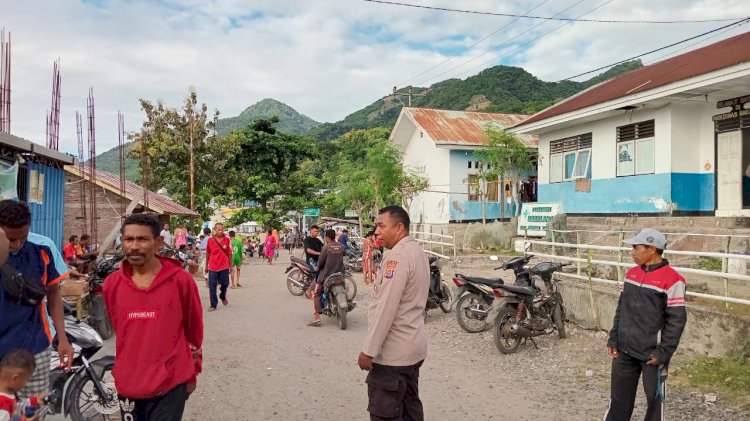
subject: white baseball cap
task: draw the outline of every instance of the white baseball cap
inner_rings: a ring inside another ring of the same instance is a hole
[[[636,236],[630,239],[624,240],[624,244],[631,245],[646,245],[655,247],[655,248],[663,250],[666,246],[666,237],[660,232],[654,229],[650,228],[645,228],[640,231]]]

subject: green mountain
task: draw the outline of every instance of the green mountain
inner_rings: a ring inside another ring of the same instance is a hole
[[[622,73],[642,67],[641,60],[636,60],[616,66],[584,82],[565,81],[561,82],[544,82],[521,68],[505,66],[495,66],[465,80],[451,79],[436,83],[429,88],[413,88],[413,94],[424,94],[412,97],[412,106],[445,109],[496,112],[532,114],[585,89]],[[283,103],[272,99],[265,99],[247,108],[239,116],[217,120],[216,132],[223,136],[234,130],[243,128],[258,118],[278,116],[280,120],[276,127],[283,132],[308,135],[319,140],[330,140],[335,139],[351,130],[378,127],[392,127],[408,98],[400,95],[398,100],[392,96],[386,96],[355,112],[338,122],[320,124]],[[119,175],[118,150],[114,148],[97,156],[97,168]],[[130,180],[136,180],[139,174],[138,161],[130,159],[126,160],[126,177]],[[404,95],[408,87],[398,91]]]
[[[118,147],[115,147],[96,156],[96,165],[97,169],[109,172],[119,176],[119,151]],[[140,177],[139,162],[138,160],[126,158],[125,167],[125,175],[127,180],[135,181]],[[126,154],[133,142],[129,142],[125,144]]]
[[[294,109],[286,104],[270,98],[266,98],[247,108],[237,116],[218,120],[216,127],[216,132],[221,135],[225,135],[237,129],[242,129],[257,119],[262,118],[268,118],[276,116],[280,119],[275,128],[283,132],[291,134],[303,134],[320,125],[320,123],[306,116],[299,113]]]
[[[425,94],[426,88],[413,87],[413,94],[425,95],[412,97],[412,107],[494,112],[533,114],[589,87],[622,73],[642,67],[641,60],[636,60],[616,66],[584,82],[565,81],[561,82],[544,82],[521,68],[500,65],[485,70],[464,80],[450,79],[432,85]],[[399,91],[399,99],[389,96],[384,97],[364,108],[349,115],[341,121],[333,123],[325,123],[310,130],[307,134],[321,140],[330,140],[335,139],[351,130],[375,127],[393,127],[403,105],[409,101],[405,95],[408,88],[404,88]]]

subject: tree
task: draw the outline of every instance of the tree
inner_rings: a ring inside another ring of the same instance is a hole
[[[270,119],[260,119],[241,130],[233,132],[227,137],[238,147],[237,151],[227,163],[227,176],[232,186],[228,191],[228,197],[234,200],[243,201],[249,200],[258,202],[263,214],[278,212],[283,209],[268,209],[272,199],[279,198],[281,203],[292,203],[291,197],[310,197],[317,181],[313,175],[314,168],[303,165],[306,161],[318,157],[318,152],[315,143],[307,137],[283,133],[276,130],[274,125],[279,119],[274,117]]]
[[[481,177],[485,183],[496,180],[500,181],[508,177],[511,181],[511,197],[515,207],[515,217],[520,213],[520,203],[518,187],[521,176],[527,171],[533,168],[533,152],[523,144],[514,133],[502,129],[490,128],[485,131],[488,141],[488,147],[475,152],[483,169]],[[504,209],[504,203],[500,209]]]
[[[146,113],[146,119],[140,131],[129,134],[129,139],[134,142],[128,153],[128,157],[141,160],[141,182],[154,191],[164,186],[172,199],[187,207],[192,207],[206,220],[213,212],[209,205],[212,198],[226,189],[225,178],[216,175],[221,174],[227,161],[236,151],[231,142],[215,135],[212,130],[218,118],[218,110],[209,115],[205,102],[199,106],[196,90],[190,90],[181,110],[167,107],[160,100],[155,103],[140,98],[141,109]],[[193,156],[193,183],[188,182],[191,178],[191,151]]]
[[[404,169],[401,178],[401,182],[397,190],[401,197],[403,207],[408,211],[414,198],[421,192],[429,188],[429,182],[428,178],[412,169]]]

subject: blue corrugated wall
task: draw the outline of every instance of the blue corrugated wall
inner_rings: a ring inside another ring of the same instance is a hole
[[[62,247],[63,241],[65,182],[64,170],[41,165],[34,163],[30,163],[28,169],[28,175],[29,197],[25,198],[29,205],[32,215],[31,231],[38,234],[46,236],[52,239],[58,247]],[[33,184],[30,180],[35,171],[44,175],[44,180],[43,197],[41,203],[32,200],[32,192],[30,191]]]

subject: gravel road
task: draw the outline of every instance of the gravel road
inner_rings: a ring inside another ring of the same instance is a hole
[[[323,316],[323,327],[307,327],[306,322],[312,318],[312,302],[306,298],[293,296],[286,290],[284,270],[289,257],[283,251],[281,261],[271,266],[254,259],[243,267],[242,288],[229,290],[229,305],[205,316],[204,371],[199,378],[198,388],[188,402],[184,419],[199,421],[210,419],[239,420],[368,420],[365,373],[359,370],[356,361],[367,330],[366,307],[370,300],[370,290],[356,273],[359,289],[356,300],[359,305],[349,316],[349,329],[340,331],[335,320]],[[569,339],[562,341],[553,336],[537,338],[538,350],[530,343],[511,356],[502,355],[494,347],[491,330],[478,334],[465,333],[457,325],[454,313],[445,314],[437,309],[429,311],[426,325],[430,342],[429,354],[421,370],[420,391],[427,420],[601,420],[608,405],[609,383],[609,363],[605,350],[606,335],[568,327]],[[738,412],[725,405],[720,398],[715,405],[705,405],[701,394],[671,390],[668,399],[668,419],[711,420],[750,420],[750,415]],[[633,419],[642,419],[645,399],[641,392]],[[206,306],[208,291],[202,280],[197,280]]]
[[[366,307],[370,299],[370,291],[357,274],[359,307],[349,314],[349,329],[340,331],[334,319],[323,317],[323,327],[306,327],[312,311],[311,300],[290,295],[285,286],[286,253],[282,253],[281,261],[271,266],[254,260],[243,267],[243,288],[229,291],[230,305],[206,315],[205,364],[196,393],[189,401],[185,419],[290,420],[368,419],[365,374],[359,370],[356,360],[367,329]],[[530,344],[514,355],[504,356],[493,346],[491,330],[477,335],[465,333],[457,325],[454,313],[444,314],[438,309],[428,312],[427,325],[431,349],[421,371],[420,391],[428,420],[487,419],[526,420],[601,420],[608,405],[609,363],[604,350],[606,335],[569,327],[569,339],[561,341],[552,336],[538,338],[539,351]],[[720,402],[710,406],[703,403],[702,395],[673,391],[669,395],[668,419],[715,420],[750,419],[749,415],[737,413]],[[637,406],[642,408],[645,398],[640,396]],[[642,419],[642,411],[637,410],[634,419]],[[202,295],[207,296],[207,288],[200,287]]]

